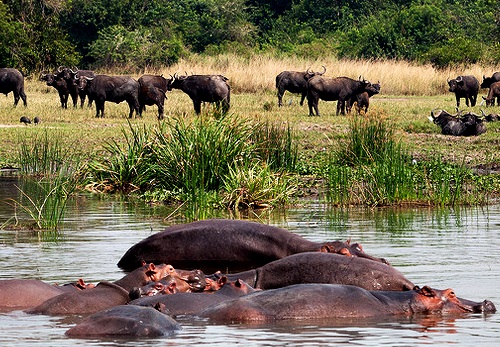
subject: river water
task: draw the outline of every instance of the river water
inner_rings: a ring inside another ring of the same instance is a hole
[[[453,288],[458,296],[475,301],[492,300],[500,309],[500,206],[456,209],[421,209],[342,210],[313,205],[260,216],[262,222],[286,228],[311,240],[319,241],[349,238],[362,244],[366,252],[388,260],[415,283],[440,289]],[[64,334],[79,318],[28,315],[20,311],[0,313],[0,346],[183,346],[194,345],[223,346],[234,345],[257,346],[320,346],[343,345],[372,346],[421,346],[425,345],[500,346],[500,313],[487,316],[473,314],[463,317],[441,317],[403,318],[372,321],[361,320],[347,323],[317,321],[258,325],[214,325],[195,319],[178,319],[183,329],[175,335],[162,338],[135,340],[80,340],[67,338]],[[19,278],[36,278],[51,283],[64,283],[81,278],[90,283],[115,280],[124,276],[115,264],[131,245],[171,224],[157,216],[163,213],[150,206],[141,206],[118,200],[85,198],[70,207],[62,230],[57,234],[22,231],[0,230],[0,279]],[[13,191],[4,189],[0,186],[0,225],[14,214],[9,206],[1,203]]]

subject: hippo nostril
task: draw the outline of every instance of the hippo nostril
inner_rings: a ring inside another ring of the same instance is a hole
[[[496,308],[494,304],[490,301],[488,300],[484,300],[481,305],[481,311],[479,312],[488,313],[494,313],[496,312]]]

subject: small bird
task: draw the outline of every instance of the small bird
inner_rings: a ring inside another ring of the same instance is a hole
[[[37,116],[35,116],[33,121],[35,125],[38,125],[40,122],[40,118]]]
[[[22,116],[20,119],[20,123],[24,123],[26,125],[31,124],[31,120],[27,117],[26,116]]]

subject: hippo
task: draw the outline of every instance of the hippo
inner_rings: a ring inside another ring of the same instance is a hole
[[[112,307],[128,303],[130,300],[129,293],[133,288],[143,286],[150,281],[158,281],[162,278],[170,274],[171,266],[163,264],[158,265],[150,264],[136,269],[119,280],[112,282],[100,282],[94,288],[78,291],[67,292],[49,299],[35,307],[24,311],[31,314],[60,315],[83,314],[90,314]]]
[[[157,337],[170,335],[181,329],[180,325],[172,318],[151,307],[143,307],[132,305],[120,305],[103,311],[90,315],[78,324],[65,332],[66,336],[78,338],[113,337],[113,338],[148,337]]]
[[[218,270],[237,271],[247,270],[290,255],[303,252],[328,252],[360,257],[387,263],[384,259],[373,257],[365,253],[360,245],[355,243],[337,241],[327,242],[313,242],[284,229],[259,223],[239,220],[217,219],[210,219],[186,224],[174,225],[163,231],[150,236],[132,246],[122,257],[117,265],[127,272],[139,266],[143,261],[155,263],[168,263],[177,268],[197,268],[207,273],[214,272]]]
[[[231,281],[227,281],[227,277],[224,276],[219,280],[224,282],[220,289],[211,293],[178,293],[171,295],[159,295],[141,298],[131,301],[128,305],[134,305],[154,307],[159,304],[170,314],[175,317],[181,315],[196,315],[204,310],[217,304],[226,301],[255,292],[256,290],[242,280],[238,279]]]
[[[491,301],[475,302],[458,298],[452,289],[440,290],[426,286],[409,291],[370,291],[356,286],[333,284],[298,284],[281,288],[257,292],[235,299],[218,304],[201,312],[199,316],[206,318],[215,323],[257,323],[287,320],[366,318],[388,317],[393,316],[408,316],[428,314],[495,313],[496,309]]]
[[[0,280],[0,312],[29,309],[38,306],[47,300],[64,293],[64,290],[60,287],[49,284],[40,280],[32,279],[6,279],[4,280]]]
[[[150,282],[143,286],[134,288],[129,292],[129,296],[131,300],[137,299],[137,298],[157,295],[164,294],[166,295],[171,294],[178,293],[176,280],[172,275],[168,275],[158,281]]]
[[[416,286],[396,269],[389,265],[363,258],[355,257],[346,257],[338,254],[315,252],[306,252],[292,255],[269,263],[259,268],[227,275],[229,279],[239,278],[248,283],[256,289],[273,289],[301,283],[330,283],[355,285],[370,290],[377,290],[396,291],[411,290]]]

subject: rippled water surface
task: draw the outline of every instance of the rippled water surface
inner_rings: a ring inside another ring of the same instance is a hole
[[[453,288],[458,296],[477,301],[488,299],[500,307],[500,206],[451,210],[412,209],[402,210],[330,210],[320,206],[289,210],[285,215],[278,213],[267,216],[264,222],[286,228],[311,240],[351,239],[362,244],[366,252],[387,259],[414,283],[442,289]],[[392,346],[451,345],[464,346],[500,346],[500,313],[485,317],[479,314],[462,317],[430,317],[373,321],[284,323],[263,325],[211,325],[201,320],[178,319],[184,330],[172,336],[156,339],[130,340],[78,340],[67,338],[63,333],[76,323],[75,317],[53,317],[28,315],[20,311],[0,314],[0,346],[172,346],[195,345],[222,346],[235,345],[258,346],[329,346],[333,345]],[[82,199],[69,209],[62,233],[57,235],[32,233],[24,231],[0,230],[0,279],[17,278],[36,278],[52,283],[65,283],[82,277],[87,282],[112,281],[124,276],[115,264],[129,247],[140,240],[167,227],[162,218],[152,217],[151,208],[113,200]],[[0,225],[14,214],[9,208],[0,207]],[[0,201],[13,192],[0,185]]]

